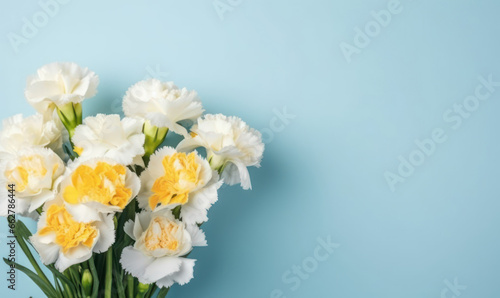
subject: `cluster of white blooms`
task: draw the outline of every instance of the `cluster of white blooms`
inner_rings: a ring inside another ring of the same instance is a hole
[[[222,183],[239,184],[245,189],[251,189],[250,175],[247,168],[251,166],[259,167],[264,151],[261,134],[236,117],[206,114],[196,92],[154,79],[139,82],[129,88],[123,99],[123,109],[126,117],[100,114],[82,119],[82,101],[96,94],[99,80],[95,73],[74,63],[52,63],[39,69],[36,75],[28,79],[25,96],[38,113],[28,117],[17,115],[5,120],[0,135],[0,216],[8,216],[9,197],[8,186],[16,185],[16,214],[38,219],[38,231],[29,238],[45,265],[53,264],[61,273],[77,263],[94,262],[93,257],[105,259],[107,264],[113,264],[113,258],[120,262],[107,269],[120,268],[144,285],[167,288],[176,283],[183,285],[192,279],[195,260],[187,257],[194,247],[207,245],[204,232],[198,227],[208,220],[208,210],[218,199],[218,190]],[[169,130],[183,137],[177,148],[162,145]],[[199,147],[206,148],[206,158],[194,150]],[[105,291],[116,291],[106,283]],[[184,126],[190,122],[194,125],[189,128]]]

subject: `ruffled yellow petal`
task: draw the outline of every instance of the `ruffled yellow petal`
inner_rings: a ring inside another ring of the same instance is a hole
[[[71,177],[72,185],[67,186],[63,192],[63,197],[66,202],[74,204],[89,202],[93,201],[101,203],[108,206],[118,206],[121,210],[127,205],[132,195],[132,189],[125,187],[126,169],[123,165],[113,165],[103,162],[98,162],[95,168],[85,165],[80,165],[73,173]]]
[[[176,204],[184,204],[188,202],[189,194],[201,181],[199,176],[201,167],[196,160],[196,154],[193,152],[188,155],[184,153],[176,153],[164,157],[162,163],[165,174],[157,179],[154,183],[151,190],[153,194],[149,199],[149,205],[153,211],[159,204],[165,205]]]
[[[69,213],[68,213],[63,205],[51,205],[46,213],[46,226],[38,231],[38,234],[42,236],[51,233],[55,233],[55,242],[61,247],[63,252],[66,252],[70,249],[82,245],[91,248],[97,235],[97,229],[89,223],[76,222]]]

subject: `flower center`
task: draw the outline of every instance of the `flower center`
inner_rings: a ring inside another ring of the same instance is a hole
[[[126,206],[132,195],[132,189],[125,187],[126,168],[121,165],[113,165],[103,162],[98,162],[95,168],[85,165],[80,165],[74,172],[71,177],[72,185],[67,186],[63,192],[63,197],[66,202],[73,204],[85,203],[93,201],[101,203],[108,206],[118,206],[121,210]]]
[[[24,156],[19,159],[19,164],[14,168],[5,172],[5,176],[9,182],[8,184],[12,183],[16,185],[17,190],[21,192],[27,188],[29,181],[29,177],[37,178],[45,176],[47,172],[43,158],[39,155],[32,155],[30,156]]]
[[[64,206],[51,205],[47,211],[46,216],[46,221],[47,225],[43,228],[39,230],[39,235],[46,235],[50,233],[55,233],[55,243],[62,247],[63,252],[66,252],[70,249],[82,245],[86,246],[90,248],[94,242],[97,235],[97,229],[89,223],[76,222],[66,210]]]
[[[179,241],[175,236],[180,228],[178,224],[165,218],[159,217],[155,217],[152,221],[146,232],[145,237],[145,245],[148,250],[153,251],[157,249],[167,249],[171,251],[175,251],[179,245]]]
[[[184,153],[175,153],[169,156],[165,156],[162,162],[165,174],[155,181],[151,190],[154,194],[149,198],[149,205],[153,211],[159,204],[167,205],[174,204],[185,204],[188,200],[189,192],[192,190],[201,182],[199,176],[201,167],[196,161],[196,156],[194,152],[187,155]]]

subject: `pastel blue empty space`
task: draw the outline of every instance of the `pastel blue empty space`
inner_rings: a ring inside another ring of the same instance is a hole
[[[250,169],[253,190],[247,192],[236,186],[223,186],[204,226],[209,246],[195,249],[191,256],[197,259],[193,281],[183,286],[175,285],[167,297],[274,297],[411,298],[434,297],[486,298],[499,297],[500,253],[500,80],[499,3],[495,1],[344,0],[330,1],[199,0],[127,1],[32,0],[26,1],[3,1],[0,13],[0,118],[20,113],[31,115],[35,111],[24,99],[25,78],[46,63],[71,61],[94,70],[100,77],[99,94],[84,102],[84,116],[121,112],[121,99],[129,86],[150,76],[198,91],[207,112],[239,116],[262,132],[267,146],[261,168]],[[19,271],[16,292],[7,289],[7,265],[2,263],[0,273],[0,294],[16,297],[44,297],[41,291]],[[6,219],[2,219],[0,257],[8,256]],[[29,265],[19,248],[16,256],[22,264]],[[34,231],[36,223],[26,219],[28,226]],[[168,142],[179,141],[174,135],[169,135]]]

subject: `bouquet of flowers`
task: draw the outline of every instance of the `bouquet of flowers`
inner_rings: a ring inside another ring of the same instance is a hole
[[[248,166],[260,166],[264,149],[261,134],[236,117],[206,114],[196,92],[154,79],[140,81],[128,89],[123,99],[123,109],[125,116],[100,114],[82,119],[82,102],[96,94],[99,80],[95,73],[74,63],[53,63],[41,67],[36,74],[28,78],[25,96],[38,113],[25,118],[20,114],[4,120],[0,136],[0,215],[6,217],[12,234],[35,271],[16,263],[11,257],[3,259],[9,266],[26,274],[49,297],[153,297],[165,297],[173,283],[183,285],[192,280],[195,260],[188,257],[194,247],[207,245],[204,232],[199,227],[208,220],[207,211],[218,199],[218,190],[223,183],[230,185],[240,184],[243,189],[251,189]],[[37,221],[37,231],[33,234],[16,216],[27,216]],[[169,131],[184,137],[175,147],[163,145]],[[31,245],[47,269],[43,270],[32,252]],[[53,276],[50,280],[46,275],[49,271]],[[195,148],[201,148],[202,156],[197,152]]]

